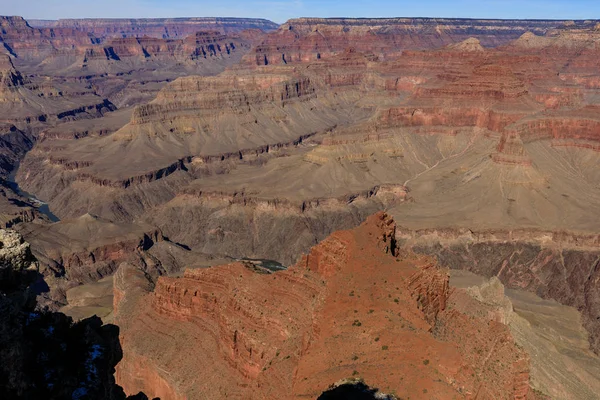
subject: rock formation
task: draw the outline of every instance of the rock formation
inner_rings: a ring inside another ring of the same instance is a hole
[[[294,266],[285,271],[272,273],[239,263],[202,270],[187,270],[182,278],[159,278],[155,288],[133,267],[123,264],[115,278],[115,298],[116,320],[121,329],[125,359],[117,366],[117,380],[128,392],[139,386],[149,394],[169,398],[293,398],[316,397],[339,379],[360,376],[385,391],[401,398],[468,397],[478,393],[488,398],[530,399],[527,355],[516,347],[505,325],[481,319],[472,319],[445,306],[455,296],[449,291],[447,275],[428,259],[408,255],[398,258],[395,243],[395,223],[385,214],[379,213],[354,230],[337,232],[315,247]],[[181,353],[176,350],[191,340],[198,344]]]
[[[118,336],[119,328],[113,325],[103,325],[97,316],[74,324],[70,318],[63,314],[35,310],[35,301],[32,296],[38,279],[36,261],[31,252],[29,246],[16,231],[0,230],[0,310],[0,392],[4,398],[17,399],[43,398],[52,399],[72,398],[77,399],[92,398],[115,399],[126,399],[123,391],[115,382],[113,375],[115,366],[122,357]],[[148,399],[142,393],[130,399]]]
[[[0,90],[4,91],[24,85],[24,81],[23,77],[20,72],[16,70],[9,55],[0,54]]]
[[[89,73],[93,73],[118,70],[121,63],[123,68],[142,63],[139,68],[149,68],[146,64],[150,62],[175,64],[175,62],[191,64],[200,60],[211,60],[232,58],[237,61],[236,55],[242,56],[245,51],[249,50],[251,42],[244,39],[239,36],[227,36],[218,32],[204,31],[192,34],[184,39],[158,39],[145,36],[141,37],[117,38],[109,39],[102,45],[91,46],[82,48],[77,55],[80,67]],[[51,57],[45,61],[59,63],[64,54],[56,54],[54,62]],[[69,69],[76,69],[70,65]]]
[[[451,287],[467,288],[468,292],[456,297],[450,307],[454,307],[469,315],[500,321],[509,327],[517,344],[526,350],[530,357],[530,384],[542,398],[578,399],[596,397],[600,383],[600,359],[589,350],[586,331],[581,325],[581,316],[577,309],[561,305],[555,301],[542,299],[534,294],[515,289],[505,289],[496,276],[489,280],[464,270],[451,270]]]
[[[542,62],[548,55],[514,50],[483,48],[477,39],[468,39],[436,50],[406,51],[396,60],[351,50],[312,61],[304,60],[304,66],[269,65],[258,68],[236,67],[215,77],[185,77],[166,86],[152,102],[135,108],[129,123],[110,135],[73,142],[48,140],[29,154],[19,176],[24,187],[48,201],[59,217],[75,217],[88,212],[113,220],[130,221],[138,217],[160,227],[168,237],[206,253],[274,259],[290,264],[309,247],[335,229],[347,228],[378,208],[391,207],[406,221],[458,224],[471,222],[493,226],[541,226],[548,229],[593,229],[588,207],[579,207],[597,196],[594,156],[575,158],[566,155],[574,148],[589,151],[596,149],[594,105],[585,103],[582,87],[557,78],[560,61]],[[484,192],[484,203],[497,210],[490,214],[473,201],[458,201]],[[304,40],[313,31],[297,28],[298,40]],[[576,203],[562,195],[566,194],[582,199]],[[566,157],[569,168],[556,161]],[[337,27],[333,21],[327,21],[326,28]],[[587,171],[581,175],[571,173],[577,169]],[[226,226],[244,226],[233,231]],[[286,34],[281,30],[268,37]],[[422,218],[434,214],[441,218]]]
[[[597,263],[600,253],[598,247],[599,239],[597,235],[575,235],[564,232],[548,232],[533,230],[522,230],[504,231],[498,230],[478,231],[433,230],[400,230],[397,240],[416,252],[435,256],[441,264],[454,269],[462,269],[488,277],[498,277],[507,287],[530,291],[545,299],[553,299],[559,302],[576,308],[581,311],[583,324],[590,334],[589,338],[591,347],[597,354],[600,349],[598,315],[600,300],[596,283],[598,279]]]
[[[93,35],[98,38],[127,37],[141,37],[145,36],[169,39],[184,38],[199,31],[216,30],[226,33],[237,33],[249,29],[259,29],[265,31],[269,31],[277,29],[279,25],[264,19],[240,18],[156,18],[152,19],[62,19],[54,21],[48,20],[30,20],[29,23],[35,28],[52,28],[71,29]]]
[[[50,225],[40,224],[21,225],[16,227],[20,232],[33,246],[33,253],[39,263],[39,269],[51,289],[38,298],[38,304],[54,309],[67,304],[66,293],[70,288],[92,283],[112,275],[121,263],[128,262],[142,269],[150,276],[157,277],[163,274],[176,272],[183,267],[181,262],[188,261],[184,254],[189,251],[164,237],[160,230],[144,224],[115,223],[88,214],[73,220],[64,220]],[[194,254],[196,258],[201,258],[202,254]],[[178,259],[172,260],[175,255]]]
[[[8,54],[14,57],[34,58],[48,56],[51,52],[53,47],[50,39],[45,37],[40,30],[32,28],[22,17],[16,16],[0,16],[0,25],[1,29],[0,40],[2,53]]]
[[[362,18],[358,19],[346,18],[300,18],[287,21],[275,32],[267,36],[246,59],[247,64],[267,65],[308,62],[333,57],[349,47],[361,52],[371,53],[386,59],[397,58],[404,49],[435,49],[474,37],[487,47],[503,45],[530,31],[541,35],[561,25],[561,21],[547,21],[525,20],[521,21],[449,19],[437,18],[384,18],[378,19]]]

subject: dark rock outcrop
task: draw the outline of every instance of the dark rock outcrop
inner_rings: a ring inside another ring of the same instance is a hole
[[[357,379],[349,379],[347,380],[343,380],[334,384],[326,391],[317,398],[317,400],[396,400],[396,396],[381,393],[376,389],[371,388],[362,381]]]
[[[119,328],[113,325],[103,325],[99,318],[93,317],[74,324],[71,318],[63,314],[37,310],[34,296],[41,283],[36,261],[32,255],[28,245],[16,231],[0,230],[0,241],[2,245],[0,252],[0,397],[7,399],[96,399],[117,400],[126,399],[123,390],[116,385],[113,375],[115,366],[123,356],[118,338]],[[139,400],[148,398],[141,394],[134,397]]]

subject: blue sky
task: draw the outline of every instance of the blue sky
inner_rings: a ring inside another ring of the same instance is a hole
[[[88,0],[0,0],[0,15],[21,15],[27,18],[49,19],[91,17],[156,17],[211,16],[262,17],[281,23],[290,18],[305,16],[331,17],[336,16],[359,17],[383,17],[408,16],[486,18],[504,18],[573,19],[600,19],[600,1],[596,0],[392,0],[206,0],[99,0],[95,2]]]

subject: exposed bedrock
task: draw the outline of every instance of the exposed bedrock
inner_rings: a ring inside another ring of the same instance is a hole
[[[13,125],[33,136],[45,127],[67,121],[83,118],[93,118],[102,116],[107,113],[116,110],[116,106],[107,99],[100,96],[88,87],[65,87],[59,83],[55,83],[48,79],[39,80],[26,77],[14,66],[13,59],[8,55],[0,54],[0,124],[8,124]]]
[[[133,108],[128,124],[107,123],[111,133],[98,133],[73,141],[54,130],[26,156],[17,178],[22,187],[47,201],[60,218],[75,218],[88,213],[113,221],[143,221],[159,228],[169,239],[205,253],[279,260],[287,265],[333,230],[353,226],[370,213],[389,207],[406,210],[405,218],[418,226],[463,226],[509,228],[517,226],[594,230],[596,222],[588,216],[598,203],[597,153],[583,147],[595,146],[595,105],[596,94],[559,76],[568,56],[531,50],[488,49],[475,37],[436,50],[404,51],[396,61],[346,48],[334,55],[302,65],[239,66],[214,77],[184,77],[166,85],[152,102]],[[142,39],[117,40],[123,54],[141,55],[137,46]],[[299,40],[340,28],[324,21],[324,28],[297,33]],[[372,28],[357,21],[348,24],[350,38],[354,28],[364,31]],[[586,43],[589,32],[577,40]],[[148,48],[157,45],[149,39]]]
[[[541,139],[554,139],[553,144],[559,146],[588,147],[595,150],[600,150],[600,136],[599,131],[600,125],[600,121],[597,117],[598,107],[587,107],[582,109],[567,112],[558,112],[532,119],[525,119],[512,126],[507,129],[508,131],[520,134],[524,142],[529,142]]]
[[[29,20],[30,25],[37,28],[66,28],[86,33],[91,33],[100,38],[121,37],[137,37],[172,38],[185,37],[198,31],[215,30],[227,33],[236,33],[248,29],[260,29],[266,31],[277,29],[278,25],[268,20],[248,18],[222,18],[198,17],[196,18],[160,18],[138,19],[60,19],[56,21],[42,20]]]
[[[286,265],[294,263],[300,254],[304,253],[335,230],[352,228],[376,211],[384,209],[389,202],[401,202],[405,198],[393,196],[391,200],[379,187],[372,190],[338,199],[314,199],[301,202],[291,202],[286,200],[253,198],[243,194],[231,195],[216,193],[204,193],[197,195],[182,195],[158,208],[148,220],[161,228],[165,235],[171,239],[208,254],[221,254],[233,257],[250,257],[276,260]]]
[[[408,49],[432,49],[459,42],[472,37],[479,39],[484,46],[496,46],[506,44],[527,32],[531,31],[541,35],[565,22],[563,21],[466,20],[462,19],[424,18],[367,18],[363,19],[341,18],[300,18],[287,21],[276,31],[269,34],[246,58],[246,64],[267,65],[309,62],[332,57],[348,48],[370,53],[389,59],[398,58],[402,51]]]
[[[359,376],[385,393],[391,393],[400,398],[469,398],[477,393],[487,398],[508,399],[533,399],[529,384],[529,357],[517,348],[507,327],[495,321],[467,315],[446,305],[459,291],[449,291],[448,276],[429,258],[406,254],[397,258],[395,242],[395,224],[386,214],[378,213],[353,231],[338,231],[316,246],[295,265],[284,271],[274,273],[239,263],[205,269],[187,270],[181,278],[159,278],[155,286],[134,266],[123,264],[116,273],[114,281],[116,321],[121,328],[124,358],[117,368],[117,381],[129,392],[140,388],[150,395],[176,399],[237,399],[316,398],[334,382]],[[187,342],[186,352],[178,351]],[[190,339],[198,345],[189,347]]]
[[[327,196],[295,196],[267,194],[263,195],[253,190],[227,190],[223,188],[203,187],[204,179],[194,180],[194,175],[205,169],[206,178],[219,179],[219,169],[254,167],[251,155],[249,160],[238,165],[229,161],[200,161],[189,163],[178,163],[176,170],[154,175],[156,179],[119,185],[105,184],[80,176],[75,164],[51,166],[25,178],[32,184],[40,185],[37,194],[49,199],[54,213],[72,218],[87,212],[117,221],[128,221],[142,219],[160,228],[162,233],[171,240],[188,246],[203,253],[225,255],[233,257],[252,257],[277,260],[288,265],[296,261],[297,257],[334,230],[349,228],[358,224],[369,215],[388,206],[408,200],[409,196],[404,186],[389,184],[378,185],[362,190],[337,190],[338,194]],[[35,162],[34,153],[30,153],[26,162]],[[230,155],[239,162],[240,152]],[[57,175],[56,169],[63,170]],[[260,157],[255,160],[260,164]]]
[[[252,38],[247,39],[238,35],[226,35],[212,31],[207,32],[203,31],[192,34],[184,39],[163,39],[144,37],[113,38],[103,44],[73,49],[70,54],[77,59],[78,67],[91,74],[113,71],[118,72],[117,66],[122,64],[124,69],[136,66],[141,70],[148,69],[149,63],[155,63],[156,68],[170,64],[174,66],[179,63],[191,67],[194,63],[228,61],[232,64],[238,61],[251,48]],[[68,54],[58,53],[44,63],[50,64],[60,65],[61,60],[66,60]],[[68,69],[64,69],[64,73],[69,73]]]
[[[119,328],[113,325],[103,325],[99,318],[94,317],[75,323],[66,314],[36,310],[35,294],[40,278],[37,268],[38,264],[30,249],[19,233],[9,230],[0,230],[0,388],[3,398],[16,400],[37,398],[54,399],[77,398],[92,398],[112,400],[125,400],[123,389],[115,384],[114,367],[122,359],[122,351],[119,341]],[[148,398],[141,394],[130,398],[141,400]]]
[[[38,299],[40,305],[55,309],[66,304],[66,291],[75,286],[95,282],[112,274],[122,262],[128,262],[144,270],[148,274],[155,277],[178,270],[181,266],[170,258],[168,251],[176,256],[187,251],[166,239],[160,230],[152,226],[142,224],[114,223],[87,214],[79,218],[70,220],[64,220],[54,224],[27,224],[18,226],[19,231],[33,245],[33,253],[39,262],[41,272],[50,288]]]
[[[600,237],[596,235],[573,234],[566,232],[547,232],[534,230],[494,231],[473,232],[468,230],[434,229],[413,231],[400,229],[396,235],[400,245],[419,253],[435,256],[441,264],[453,269],[462,269],[488,277],[496,276],[509,288],[526,290],[534,293],[543,298],[556,300],[562,304],[575,307],[582,313],[584,326],[589,333],[590,346],[596,353],[600,353]]]
[[[133,54],[145,56],[155,55],[160,46],[165,56],[176,47],[184,47],[192,50],[189,45],[198,44],[199,55],[203,57],[211,52],[215,55],[221,52],[217,45],[205,41],[205,46],[193,39],[198,32],[215,31],[229,35],[236,35],[247,29],[265,31],[276,29],[278,25],[266,20],[226,18],[154,19],[137,20],[133,19],[113,20],[94,19],[90,20],[73,20],[47,21],[31,25],[21,17],[0,17],[0,40],[3,52],[18,58],[21,63],[34,64],[47,62],[46,58],[64,57],[67,59],[75,53],[89,49],[95,49],[87,54],[91,57],[102,56],[119,60],[118,49],[125,50],[122,55],[130,55],[122,45],[128,43],[134,45],[135,49]],[[140,51],[140,41],[147,43],[146,53]],[[253,33],[244,33],[245,40],[257,35]],[[112,39],[117,39],[114,46],[108,44]],[[220,42],[225,53],[226,42]]]
[[[53,46],[50,40],[38,29],[32,28],[22,17],[14,16],[0,16],[0,27],[2,28],[0,38],[2,53],[7,53],[14,57],[35,58],[42,58],[50,54],[53,50]]]

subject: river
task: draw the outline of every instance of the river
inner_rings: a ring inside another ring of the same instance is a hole
[[[47,203],[40,200],[33,194],[27,192],[21,189],[15,179],[19,166],[17,165],[10,174],[7,181],[9,188],[19,195],[28,199],[36,208],[40,213],[46,216],[53,222],[59,222],[60,220],[56,215],[52,213]]]
[[[235,260],[239,261],[243,261],[250,262],[254,264],[264,268],[272,272],[276,272],[288,269],[284,265],[278,262],[273,260],[257,259],[244,258],[240,258]]]

